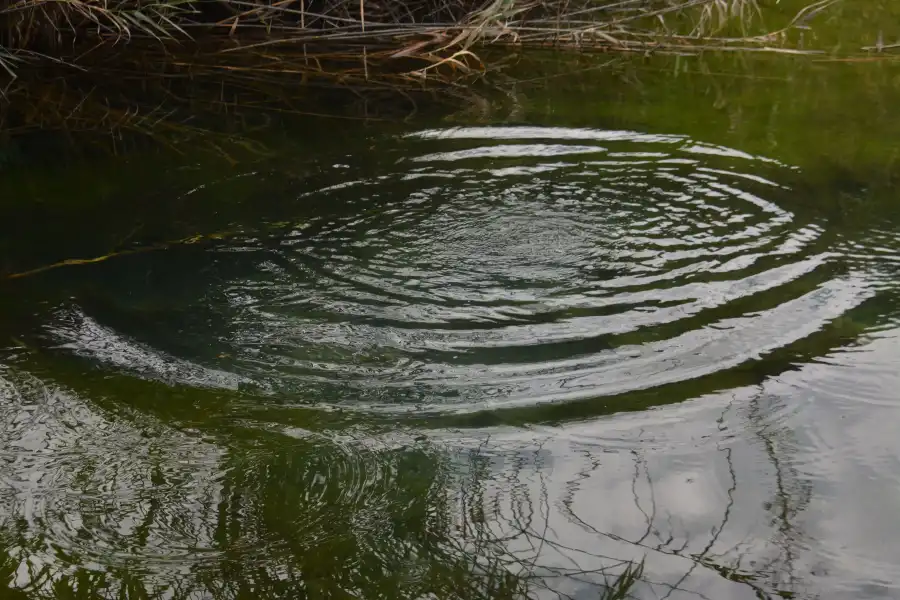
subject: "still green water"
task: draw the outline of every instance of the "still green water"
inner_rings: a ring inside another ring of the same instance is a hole
[[[0,282],[0,580],[10,598],[597,598],[629,561],[645,561],[635,598],[900,598],[900,440],[900,206],[896,197],[899,69],[890,62],[835,63],[806,58],[729,55],[631,60],[577,74],[548,57],[533,59],[531,80],[506,87],[506,95],[452,115],[376,125],[328,120],[266,138],[278,156],[231,163],[204,155],[151,153],[47,164],[8,160],[0,184],[2,271],[9,276],[56,263],[136,250],[96,262],[60,266]]]

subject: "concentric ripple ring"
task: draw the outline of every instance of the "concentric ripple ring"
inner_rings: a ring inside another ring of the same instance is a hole
[[[298,191],[298,201],[328,199],[329,210],[254,228],[211,245],[128,258],[153,265],[155,289],[186,285],[176,263],[198,262],[191,290],[179,292],[181,320],[141,325],[120,305],[120,318],[86,303],[53,334],[70,348],[90,355],[100,330],[111,336],[103,348],[131,348],[127,362],[134,370],[137,356],[149,356],[146,372],[208,385],[251,386],[305,404],[394,412],[461,412],[608,396],[703,377],[737,366],[805,338],[872,295],[862,279],[836,270],[825,224],[782,208],[792,191],[781,181],[792,169],[773,160],[672,135],[652,135],[623,131],[507,126],[417,131],[398,140],[397,159],[389,171],[352,178],[343,170],[334,185]],[[215,329],[217,348],[207,349],[210,329]]]

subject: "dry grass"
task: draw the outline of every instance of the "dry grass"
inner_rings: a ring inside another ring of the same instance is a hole
[[[480,67],[472,52],[475,46],[486,43],[554,45],[624,49],[664,44],[675,36],[695,42],[724,43],[715,37],[730,22],[749,23],[759,11],[755,0],[0,0],[0,67],[10,75],[20,63],[34,59],[38,53],[80,65],[96,46],[111,45],[120,48],[134,40],[152,41],[173,54],[199,40],[218,39],[227,46],[219,52],[241,52],[250,49],[278,52],[285,46],[344,45],[366,58],[374,51],[379,59],[415,57],[426,62],[409,71],[421,77],[429,75],[438,65],[467,70]],[[370,67],[367,60],[362,63],[364,72]]]

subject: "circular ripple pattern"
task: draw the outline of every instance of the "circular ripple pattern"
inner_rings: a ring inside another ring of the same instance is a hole
[[[182,303],[142,330],[133,314],[109,323],[124,336],[159,353],[200,364],[309,403],[350,405],[371,410],[465,411],[612,395],[719,373],[808,336],[865,299],[871,292],[858,278],[835,268],[826,231],[815,218],[802,218],[782,207],[791,192],[776,181],[790,169],[771,160],[681,138],[612,131],[509,127],[427,130],[407,136],[392,171],[304,193],[303,198],[329,198],[330,209],[288,225],[282,222],[204,249],[183,249],[152,255],[155,289],[166,289],[165,272],[176,272]]]

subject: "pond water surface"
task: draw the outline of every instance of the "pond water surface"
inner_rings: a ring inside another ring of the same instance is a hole
[[[680,59],[635,65],[640,83],[576,77],[545,90],[522,90],[512,117],[471,113],[385,128],[328,124],[347,141],[231,166],[185,156],[120,157],[67,166],[7,167],[3,196],[4,278],[0,289],[0,582],[20,598],[597,598],[626,564],[645,562],[631,595],[638,598],[900,598],[900,295],[900,223],[893,168],[897,123],[889,119],[891,67],[790,65],[766,71],[795,73],[773,83],[723,60],[739,77],[679,74]],[[72,257],[83,262],[41,269]]]

